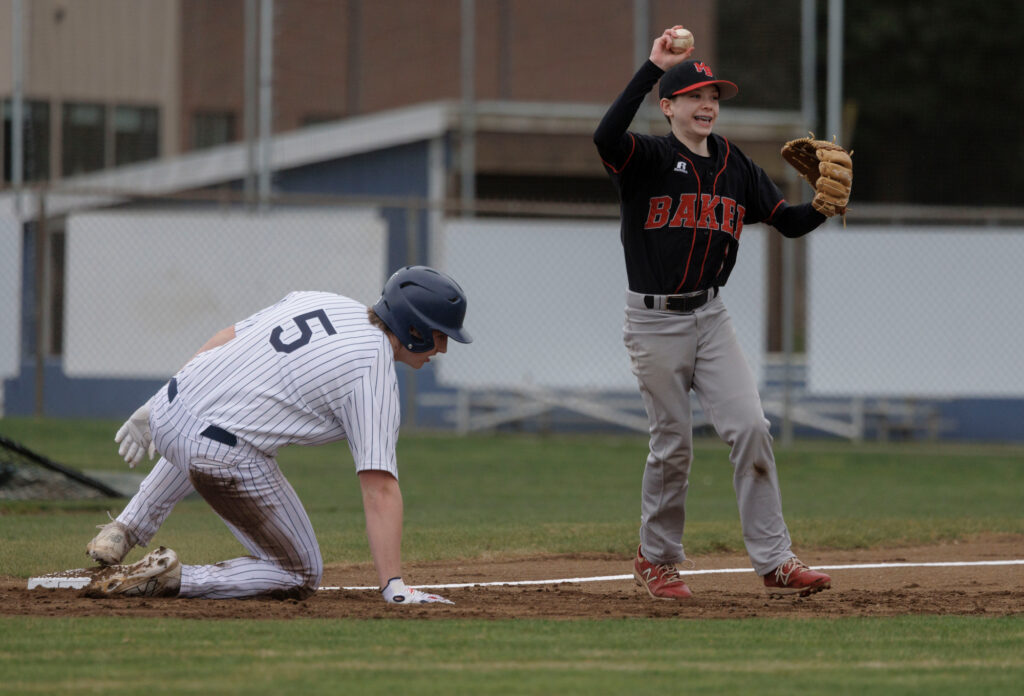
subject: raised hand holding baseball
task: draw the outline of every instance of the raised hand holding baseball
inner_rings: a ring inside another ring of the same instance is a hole
[[[672,28],[673,36],[671,43],[671,51],[674,53],[683,53],[690,49],[694,46],[694,39],[693,35],[689,30],[678,25]]]
[[[675,26],[665,29],[663,33],[655,39],[650,56],[651,62],[664,70],[668,69],[688,59],[694,50],[693,37],[692,33],[680,25]]]

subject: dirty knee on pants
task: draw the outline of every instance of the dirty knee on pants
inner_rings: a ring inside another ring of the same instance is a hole
[[[323,561],[307,516],[293,490],[273,462],[247,462],[233,466],[194,461],[188,474],[192,484],[252,555],[208,566],[186,566],[183,585],[198,596],[219,596],[228,587],[235,587],[234,596],[265,595],[302,599],[312,594],[318,586],[323,573]]]

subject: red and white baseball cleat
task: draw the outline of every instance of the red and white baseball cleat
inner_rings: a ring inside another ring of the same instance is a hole
[[[638,585],[644,588],[652,598],[662,600],[675,600],[691,598],[692,594],[690,590],[679,574],[675,566],[671,564],[654,564],[644,558],[639,547],[634,562],[634,576]]]
[[[775,597],[797,594],[802,598],[829,588],[831,580],[830,576],[811,569],[794,556],[767,575],[763,576],[765,586],[770,596]]]

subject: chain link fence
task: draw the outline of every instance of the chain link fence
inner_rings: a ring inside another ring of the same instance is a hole
[[[37,399],[85,414],[113,416],[171,376],[212,333],[297,289],[329,290],[372,304],[391,270],[409,263],[427,263],[451,273],[467,290],[473,345],[457,345],[419,373],[402,369],[406,426],[468,431],[502,429],[623,429],[646,432],[646,420],[621,337],[626,282],[617,222],[605,209],[585,215],[551,216],[551,208],[518,204],[516,215],[492,210],[469,218],[412,198],[401,202],[321,200],[313,204],[283,197],[266,209],[176,199],[150,200],[132,207],[69,214],[60,228],[51,220],[34,226],[54,228],[49,242],[58,263],[35,264],[32,232],[16,262],[26,274],[11,305],[23,308],[4,328],[21,338],[7,384],[7,412],[30,410]],[[1024,262],[1024,227],[1018,219],[984,224],[931,211],[945,219],[849,220],[846,228],[836,219],[806,238],[806,262],[792,302],[807,306],[795,329],[799,348],[788,355],[769,350],[769,333],[784,315],[768,306],[769,279],[778,273],[768,242],[777,232],[759,224],[745,229],[737,266],[722,294],[761,389],[766,412],[778,428],[787,422],[797,434],[857,439],[1019,439],[1016,417],[1024,406],[1024,379],[1017,365],[1024,315],[1017,301],[1015,268]],[[47,269],[47,302],[36,302],[36,269]],[[31,379],[32,367],[42,365],[42,379]],[[68,385],[86,385],[87,398]],[[696,424],[708,426],[698,408]]]
[[[131,411],[216,331],[296,289],[322,289],[373,302],[390,270],[415,262],[439,266],[460,280],[470,297],[468,325],[478,340],[453,349],[421,372],[402,371],[405,426],[456,430],[600,428],[646,431],[647,423],[621,340],[625,279],[613,191],[589,138],[598,119],[646,56],[660,29],[681,22],[695,31],[701,57],[742,90],[722,111],[721,130],[775,177],[794,203],[802,190],[777,156],[779,145],[821,119],[828,10],[823,2],[783,0],[766,13],[757,0],[563,3],[268,0],[73,3],[35,0],[0,5],[10,20],[11,70],[0,70],[4,127],[2,212],[13,193],[15,216],[0,216],[0,413],[117,417]],[[884,209],[857,201],[844,228],[837,221],[794,243],[759,225],[746,228],[736,269],[722,293],[761,388],[766,412],[782,435],[1020,440],[1024,391],[1015,361],[1021,340],[1013,270],[1024,262],[1024,218],[1019,210]],[[846,102],[844,124],[856,137],[873,116]],[[633,127],[644,132],[664,125],[652,97]],[[887,159],[885,185],[897,193],[912,173]],[[411,26],[399,51],[379,51],[393,36],[395,15]],[[808,55],[821,74],[805,86],[801,77]],[[860,167],[887,153],[885,148],[865,146]],[[849,26],[848,41],[871,31],[863,22]],[[581,37],[567,52],[565,36]]]

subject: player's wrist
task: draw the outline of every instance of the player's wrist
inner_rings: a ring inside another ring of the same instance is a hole
[[[409,597],[411,593],[411,589],[406,585],[401,577],[392,577],[381,590],[382,596],[387,603],[404,603]]]

